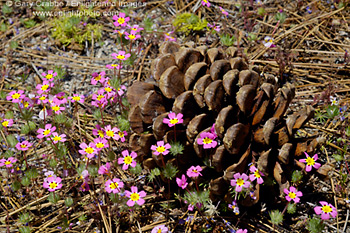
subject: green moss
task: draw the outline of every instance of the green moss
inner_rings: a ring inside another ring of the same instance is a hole
[[[76,43],[82,46],[85,41],[91,42],[93,38],[95,40],[99,40],[102,36],[102,25],[96,24],[88,23],[84,27],[80,22],[84,21],[84,22],[88,21],[86,17],[80,17],[75,15],[69,16],[70,15],[65,15],[58,18],[56,18],[49,22],[52,27],[51,29],[52,37],[59,41],[62,45],[67,46],[71,44]],[[94,15],[88,12],[92,11],[89,9],[81,9],[82,12],[81,15]]]
[[[174,19],[173,24],[177,29],[177,31],[185,33],[187,35],[194,32],[197,33],[203,30],[207,27],[207,23],[208,23],[206,19],[201,19],[196,15],[189,13],[183,13],[181,14],[176,16],[175,21]]]

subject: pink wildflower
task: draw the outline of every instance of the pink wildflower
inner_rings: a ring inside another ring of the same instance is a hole
[[[249,169],[251,173],[253,174],[249,175],[249,179],[252,181],[254,181],[256,179],[258,184],[261,184],[265,181],[262,178],[262,176],[264,176],[253,164]]]
[[[163,156],[168,154],[169,152],[168,148],[169,150],[171,147],[172,146],[168,143],[164,145],[164,141],[159,141],[158,140],[157,145],[153,145],[151,146],[151,150],[152,150],[154,154],[158,156],[158,155],[162,154]]]
[[[133,33],[130,33],[130,34],[127,32],[125,32],[125,38],[128,40],[133,40],[131,41],[136,40],[142,37],[141,36],[141,35]]]
[[[228,12],[224,9],[221,7],[219,7],[219,8],[223,15],[224,14],[226,16],[228,16]]]
[[[270,48],[271,48],[275,47],[274,42],[274,38],[268,36],[267,35],[264,39],[263,43],[265,47]]]
[[[130,198],[127,202],[127,205],[131,207],[135,205],[135,202],[140,206],[144,204],[145,202],[146,201],[142,198],[146,196],[146,195],[145,191],[142,191],[138,192],[138,188],[136,186],[132,186],[131,188],[131,192],[127,190],[125,191],[126,195],[126,196]]]
[[[40,128],[37,131],[37,133],[40,135],[36,136],[40,139],[45,137],[49,137],[56,129],[56,128],[54,125],[53,128],[51,124],[46,124],[44,129]]]
[[[239,229],[235,232],[238,233],[246,233],[249,231],[246,229]]]
[[[117,92],[119,96],[121,96],[125,93],[124,92],[127,88],[123,85],[122,85],[118,88]]]
[[[60,114],[64,109],[65,111],[65,107],[60,106],[59,101],[55,100],[51,103],[51,108],[54,113],[56,114]]]
[[[98,151],[100,151],[104,148],[108,148],[109,146],[108,141],[106,139],[102,138],[95,138],[94,140],[95,146]]]
[[[307,163],[306,164],[306,168],[304,169],[308,172],[310,172],[313,166],[316,169],[320,168],[321,164],[316,162],[318,159],[318,155],[316,154],[312,157],[311,157],[305,152],[304,152],[306,156],[306,159],[300,159],[299,162]]]
[[[102,85],[105,80],[105,77],[104,76],[106,75],[105,71],[103,71],[98,74],[97,72],[92,73],[91,83],[92,85],[96,85],[99,81]]]
[[[8,128],[6,127],[11,127],[13,124],[13,119],[3,119],[1,122],[2,126]]]
[[[53,70],[48,70],[47,75],[44,71],[42,74],[42,76],[47,80],[45,81],[50,81],[50,82],[54,81],[54,77],[58,76],[57,75],[57,72],[53,72]]]
[[[0,162],[0,167],[5,166],[8,168],[13,166],[13,162],[14,163],[18,160],[13,157],[9,157],[6,161],[6,159],[1,159]]]
[[[44,94],[40,95],[36,96],[36,98],[39,105],[41,102],[41,104],[45,104],[49,102],[48,95]]]
[[[154,227],[151,232],[152,233],[168,233],[168,228],[164,225],[160,225],[155,227]]]
[[[48,191],[52,192],[57,190],[61,188],[62,186],[61,181],[63,180],[59,177],[48,177],[44,183],[43,182],[43,187],[48,189]]]
[[[105,137],[105,133],[104,129],[103,129],[97,124],[95,129],[92,130],[93,135],[98,136],[101,138],[104,138]]]
[[[203,145],[203,148],[206,149],[215,148],[217,146],[217,142],[214,140],[216,136],[211,133],[207,132],[203,132],[200,134],[200,138],[197,139],[197,144],[199,145]]]
[[[59,142],[65,142],[66,140],[66,135],[64,134],[58,135],[58,133],[57,132],[53,132],[52,135],[52,137],[51,138],[53,143],[56,144]],[[49,141],[50,141],[50,139],[46,139]]]
[[[126,15],[124,14],[126,13],[120,12],[118,16],[116,15],[113,16],[113,20],[115,20],[115,22],[113,24],[117,27],[119,26],[124,27],[128,24],[127,23],[130,19],[130,17],[125,17]]]
[[[123,164],[122,170],[126,170],[130,167],[128,166],[134,167],[136,166],[136,162],[135,159],[137,156],[136,152],[132,151],[129,156],[129,152],[127,150],[123,150],[125,151],[122,151],[123,158],[118,158],[118,164]]]
[[[183,174],[181,178],[180,180],[180,178],[176,178],[176,181],[179,187],[182,187],[180,188],[185,189],[187,187],[188,183],[187,183],[185,175]]]
[[[84,95],[73,94],[73,95],[72,97],[68,97],[68,99],[70,99],[72,103],[77,102],[84,103],[84,99],[85,99]]]
[[[81,142],[80,147],[82,150],[79,150],[79,153],[83,155],[85,155],[90,159],[94,157],[98,152],[98,150],[96,148],[94,143],[90,142],[88,146],[86,143],[82,143]]]
[[[175,43],[176,39],[176,38],[169,35],[173,33],[173,30],[172,32],[166,33],[165,34],[165,41],[174,41]]]
[[[101,165],[98,171],[98,174],[104,175],[105,174],[109,174],[111,168],[110,163],[107,162],[105,165]]]
[[[24,96],[24,92],[23,90],[20,90],[16,91],[11,91],[6,97],[6,98],[8,101],[12,101],[12,103],[20,103],[23,98],[24,100],[25,94]]]
[[[246,188],[248,188],[250,186],[250,182],[248,181],[248,177],[247,175],[243,173],[242,176],[240,173],[236,173],[235,175],[234,173],[234,178],[235,179],[231,180],[231,186],[235,186],[235,191],[237,192],[241,192],[243,187]]]
[[[111,125],[107,125],[104,129],[105,133],[105,137],[108,139],[112,138],[116,140],[119,140],[120,137],[118,133],[120,130],[116,127],[111,128]]]
[[[106,68],[111,69],[117,69],[118,70],[122,68],[123,67],[119,64],[108,64],[107,63]]]
[[[164,118],[163,121],[163,123],[168,124],[169,127],[175,126],[177,124],[183,123],[183,118],[182,120],[183,114],[179,113],[177,115],[173,112],[171,112],[168,114],[169,120],[168,118]]]
[[[43,83],[42,84],[38,84],[36,87],[38,95],[39,94],[48,93],[54,85],[54,83],[52,82],[47,81],[43,81]]]
[[[65,104],[67,103],[67,99],[63,96],[65,96],[65,93],[63,92],[59,92],[61,93],[56,94],[53,99],[53,102],[57,103],[59,105]]]
[[[131,31],[131,33],[137,33],[143,30],[145,28],[143,28],[138,25],[132,25],[134,26],[129,26],[129,27]]]
[[[297,189],[295,187],[291,186],[289,190],[285,188],[284,191],[284,192],[286,195],[286,197],[285,197],[288,202],[291,202],[292,199],[295,203],[298,203],[300,200],[299,196],[300,197],[302,196],[302,192],[301,191],[297,191]]]
[[[336,209],[332,204],[322,201],[320,201],[320,204],[323,206],[316,206],[314,209],[314,210],[317,215],[321,215],[321,219],[326,220],[328,220],[330,217],[331,216],[334,218],[336,218],[337,214],[337,210]]]
[[[127,136],[128,135],[126,131],[118,131],[118,134],[121,142],[125,142],[126,138],[125,140],[125,136]]]
[[[196,166],[192,166],[188,169],[186,174],[187,174],[188,177],[195,177],[195,178],[199,176],[203,176],[202,175],[200,172],[202,171],[202,168],[198,165]]]
[[[127,53],[124,51],[119,51],[117,55],[117,53],[112,53],[111,56],[115,59],[121,60],[125,60],[131,56],[130,53],[125,54]]]
[[[30,146],[31,148],[32,144],[27,141],[24,141],[20,143],[19,141],[16,145],[16,148],[19,150],[24,151],[28,150]]]
[[[210,2],[207,0],[202,0],[201,2],[203,6],[211,7],[209,6],[211,5]]]
[[[117,178],[115,178],[111,180],[107,180],[105,183],[105,188],[106,192],[110,193],[114,192],[112,193],[119,193],[121,188],[122,188],[124,187],[124,183]]]

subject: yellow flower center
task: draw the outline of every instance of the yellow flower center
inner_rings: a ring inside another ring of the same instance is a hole
[[[204,3],[208,3],[208,1],[207,0],[203,0]]]
[[[292,199],[296,198],[296,193],[292,192],[289,192],[288,196]]]
[[[256,178],[260,178],[261,176],[258,170],[257,169],[254,173],[254,175]]]
[[[13,99],[19,99],[21,95],[19,93],[15,93],[11,96],[12,98]]]
[[[117,55],[117,59],[123,60],[124,58],[125,60],[125,56],[123,55]]]
[[[24,107],[27,108],[29,105],[29,103],[25,101],[24,103]]]
[[[104,95],[98,95],[97,100],[100,101],[103,97],[104,99]]]
[[[204,144],[211,144],[213,140],[207,137],[206,137],[202,140]]]
[[[119,18],[117,19],[119,20],[117,20],[119,24],[123,24],[125,21],[125,19],[121,17]]]
[[[96,147],[99,148],[103,148],[104,146],[104,144],[100,142],[96,144]]]
[[[130,199],[133,201],[137,201],[141,198],[140,197],[138,193],[133,193],[130,195]]]
[[[111,92],[113,90],[109,87],[106,87],[105,90],[107,92]]]
[[[121,131],[119,131],[118,134],[122,139],[124,137],[124,133]]]
[[[129,34],[129,38],[132,40],[136,38],[137,37],[133,34]]]
[[[110,185],[110,188],[113,190],[118,188],[119,186],[117,182],[113,183],[113,181]]]
[[[94,152],[94,148],[90,147],[86,147],[88,148],[85,148],[85,152],[88,154],[92,154]]]
[[[55,141],[61,141],[63,139],[59,136],[54,136],[53,139]]]
[[[23,144],[21,144],[20,147],[23,148],[27,148],[27,145]]]
[[[162,233],[162,229],[158,229],[157,232],[158,233]]]
[[[170,120],[170,123],[175,125],[176,124],[178,123],[178,119],[176,118],[174,118]]]
[[[7,165],[11,164],[11,161],[7,161],[6,160],[5,165]]]
[[[114,136],[114,132],[111,130],[107,130],[106,133],[107,136],[112,137]]]
[[[74,96],[71,98],[75,101],[80,101],[81,97],[80,99],[80,96]]]
[[[52,189],[54,189],[59,185],[55,182],[51,182],[49,185],[49,187]]]
[[[323,205],[325,206],[321,206],[323,207],[321,208],[324,213],[328,213],[332,212],[332,208],[328,205]]]
[[[166,150],[164,146],[158,146],[156,150],[157,152],[162,153]]]
[[[49,85],[44,85],[40,88],[44,91],[46,91],[48,89]]]
[[[236,184],[239,186],[243,186],[245,182],[244,181],[243,179],[239,178],[238,180],[237,178]]]
[[[46,137],[46,135],[50,134],[51,130],[50,132],[50,129],[46,129],[43,133],[43,135],[45,135]]]
[[[56,112],[60,110],[60,107],[57,105],[56,105],[52,107],[52,110]]]
[[[128,165],[132,163],[133,160],[131,156],[126,156],[124,159],[124,163]]]
[[[99,76],[95,77],[95,80],[98,81],[101,79],[101,75],[97,75]]]
[[[307,165],[312,166],[316,165],[315,164],[315,160],[311,157],[307,157],[306,160]]]
[[[2,124],[4,127],[7,127],[9,123],[9,121],[3,121]]]
[[[99,129],[98,134],[102,139],[104,136],[104,132],[101,130],[100,131]]]
[[[51,74],[47,74],[46,76],[46,80],[47,79],[49,80],[53,78],[53,75]]]
[[[45,100],[47,98],[44,96],[39,97],[40,100]]]
[[[117,67],[119,65],[117,64],[111,64],[112,67]]]

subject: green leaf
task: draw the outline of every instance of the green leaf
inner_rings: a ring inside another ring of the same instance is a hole
[[[56,193],[52,192],[51,191],[48,197],[48,201],[54,204],[55,204],[60,200],[60,196]]]
[[[27,226],[22,226],[19,228],[19,232],[22,233],[30,233],[31,232],[31,228]]]
[[[291,178],[292,183],[297,183],[302,180],[303,176],[302,172],[298,170],[294,170],[292,174],[292,180]]]
[[[65,199],[65,205],[68,207],[72,206],[74,203],[74,202],[73,198],[69,197]]]
[[[323,232],[325,225],[321,219],[317,217],[315,217],[310,219],[309,219],[308,223],[307,228],[310,232],[311,233],[316,233]]]
[[[14,40],[10,42],[10,46],[12,49],[16,49],[18,46],[18,45],[17,41],[14,41]]]
[[[278,210],[271,210],[273,211],[269,212],[269,214],[271,221],[274,225],[278,225],[283,222],[283,214]]]
[[[32,183],[30,179],[28,178],[30,177],[24,176],[21,181],[21,184],[24,186],[28,186]]]
[[[8,14],[12,12],[13,11],[11,7],[5,4],[4,4],[2,8],[3,15],[4,14]]]
[[[3,21],[0,25],[0,31],[6,31],[8,27],[7,26]]]
[[[33,219],[31,215],[30,214],[25,212],[25,213],[20,214],[19,219],[22,224],[26,224],[28,223]]]
[[[26,125],[22,125],[21,130],[21,134],[28,134],[30,131],[29,125],[25,124]]]
[[[287,213],[292,214],[296,213],[296,204],[295,203],[293,204],[289,202],[287,206]]]
[[[55,159],[51,159],[49,162],[50,167],[54,168],[57,167],[57,163],[58,164],[56,160]]]
[[[15,191],[16,191],[20,189],[21,187],[21,183],[17,180],[15,180],[12,184],[11,186],[14,192]]]
[[[171,146],[171,148],[169,150],[172,155],[176,156],[180,154],[183,154],[184,147],[178,140],[177,142],[173,142],[169,143]]]
[[[63,124],[65,123],[67,119],[65,115],[61,113],[62,114],[55,115],[54,117],[54,121],[58,123],[59,124]]]
[[[25,172],[26,176],[28,176],[29,179],[34,179],[38,177],[38,172],[36,168],[31,168],[31,169]]]
[[[90,165],[92,164],[89,165],[87,170],[88,170],[90,176],[93,177],[97,177],[98,175],[98,166],[96,165]]]
[[[11,135],[7,135],[6,138],[6,139],[8,143],[11,148],[14,148],[18,142],[18,141],[13,134],[9,134]]]
[[[178,172],[178,171],[177,167],[172,165],[172,164],[168,162],[162,172],[165,178],[166,177],[168,179],[172,180],[176,175]]]
[[[132,174],[137,175],[138,175],[142,172],[142,168],[140,164],[138,162],[135,167],[131,167],[129,170]]]
[[[13,112],[11,111],[7,111],[5,114],[5,118],[8,119],[13,119]]]

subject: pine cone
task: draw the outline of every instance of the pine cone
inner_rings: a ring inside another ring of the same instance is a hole
[[[247,60],[243,57],[239,57],[235,48],[231,47],[225,51],[215,48],[208,49],[204,46],[193,48],[182,47],[174,42],[166,42],[160,48],[160,55],[152,62],[151,71],[153,76],[145,81],[135,81],[129,88],[127,95],[128,99],[132,106],[129,115],[132,130],[136,132],[131,136],[130,143],[131,149],[137,151],[145,168],[151,169],[157,166],[163,166],[162,161],[151,153],[150,148],[158,140],[169,142],[174,139],[174,131],[162,122],[170,111],[183,114],[184,123],[176,129],[177,140],[181,141],[185,147],[184,153],[176,157],[179,168],[183,172],[191,166],[201,164],[204,172],[203,177],[210,179],[211,198],[223,197],[227,194],[230,181],[237,172],[246,172],[250,163],[254,163],[265,176],[275,179],[278,185],[275,196],[279,196],[289,185],[288,181],[295,164],[300,167],[304,164],[295,163],[294,157],[301,156],[304,151],[311,153],[319,142],[315,139],[295,139],[294,134],[299,129],[313,116],[314,110],[311,106],[289,115],[285,116],[291,102],[295,95],[295,89],[293,85],[288,83],[280,88],[273,77],[263,81],[254,68],[250,69]],[[205,149],[196,143],[201,132],[208,132],[214,123],[219,145],[213,149]],[[247,198],[242,204],[249,206],[258,202],[261,191],[258,183],[254,188],[255,200]],[[210,160],[211,168],[205,166],[205,160]],[[168,155],[164,159],[176,160]],[[275,193],[268,190],[268,195]]]

